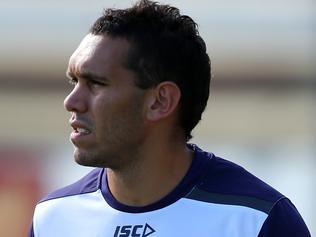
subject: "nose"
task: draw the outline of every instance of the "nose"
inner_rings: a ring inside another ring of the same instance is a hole
[[[79,84],[78,83],[66,98],[65,98],[64,102],[64,106],[67,111],[72,112],[77,112],[84,113],[87,109],[87,101],[88,97],[85,93],[84,88],[83,90]]]

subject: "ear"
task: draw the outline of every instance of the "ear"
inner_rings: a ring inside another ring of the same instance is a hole
[[[178,86],[174,83],[169,81],[166,81],[161,83],[153,89],[149,99],[148,101],[147,108],[146,116],[149,121],[157,121],[161,119],[163,119],[169,116],[175,112],[178,106],[181,96],[181,92]]]

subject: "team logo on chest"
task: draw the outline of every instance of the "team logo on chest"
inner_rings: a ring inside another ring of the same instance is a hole
[[[117,226],[113,237],[146,237],[156,232],[151,226],[146,223],[145,225],[131,225]]]

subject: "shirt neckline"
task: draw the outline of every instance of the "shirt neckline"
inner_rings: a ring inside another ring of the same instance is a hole
[[[203,175],[207,165],[204,164],[208,161],[204,156],[204,152],[195,145],[193,144],[187,144],[188,148],[192,150],[194,153],[193,159],[190,167],[186,174],[182,179],[178,185],[168,194],[157,202],[144,206],[138,207],[126,205],[121,203],[117,201],[109,190],[106,172],[106,167],[101,177],[101,191],[104,198],[107,203],[113,208],[120,211],[130,213],[139,213],[148,212],[163,208],[170,205],[175,202],[181,198],[186,196],[195,186]]]

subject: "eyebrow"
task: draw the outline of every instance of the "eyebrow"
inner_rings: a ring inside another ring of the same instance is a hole
[[[95,80],[104,82],[109,81],[107,77],[98,75],[92,72],[87,71],[83,72],[81,72],[74,74],[72,71],[68,70],[67,69],[66,76],[69,78],[82,78],[86,80]]]

